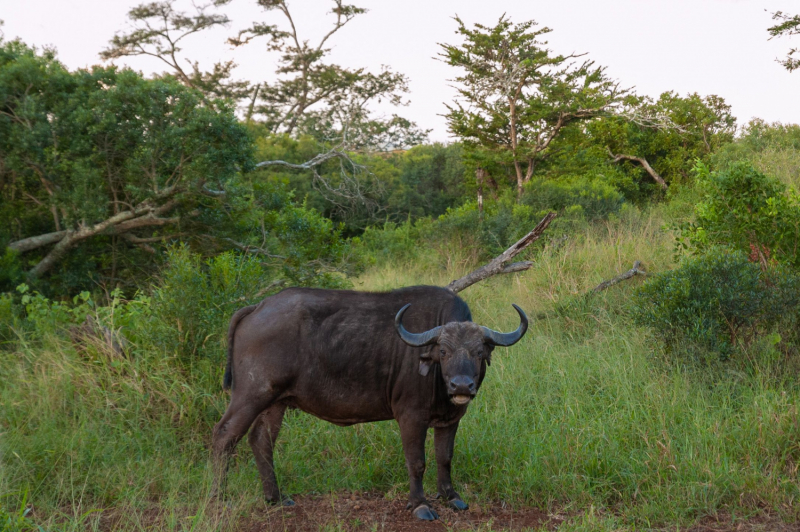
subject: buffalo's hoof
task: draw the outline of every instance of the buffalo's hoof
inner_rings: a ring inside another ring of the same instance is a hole
[[[469,508],[468,504],[462,500],[458,498],[448,501],[448,506],[452,509],[456,511],[464,511]]]
[[[288,496],[283,496],[279,499],[267,499],[267,503],[271,505],[289,507],[295,506],[296,503]]]
[[[437,520],[439,516],[433,509],[428,506],[423,504],[414,509],[413,514],[418,519],[426,521],[432,521]]]

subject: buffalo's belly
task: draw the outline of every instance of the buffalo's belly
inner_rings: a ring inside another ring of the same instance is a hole
[[[340,426],[347,426],[360,423],[389,420],[394,418],[390,408],[384,405],[384,401],[359,397],[298,397],[288,397],[283,401],[288,405],[327,421]]]

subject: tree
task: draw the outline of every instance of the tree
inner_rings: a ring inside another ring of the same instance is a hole
[[[69,252],[88,240],[101,237],[116,242],[121,240],[151,252],[151,244],[181,232],[187,223],[199,214],[203,197],[252,164],[249,136],[227,107],[217,112],[203,105],[198,94],[168,79],[147,81],[132,71],[101,67],[69,73],[49,51],[40,55],[19,42],[9,42],[0,49],[0,194],[3,198],[2,217],[9,249],[27,255],[29,277],[40,277],[54,268]]]
[[[132,27],[128,32],[119,33],[113,37],[108,48],[99,53],[102,59],[109,60],[132,56],[148,56],[156,58],[169,67],[169,73],[175,76],[178,81],[201,92],[204,96],[207,104],[216,98],[227,98],[237,101],[250,94],[249,82],[232,80],[232,71],[236,65],[233,61],[215,63],[211,71],[202,71],[197,61],[185,60],[191,70],[187,70],[179,59],[182,49],[178,43],[192,35],[217,26],[227,26],[231,21],[226,15],[219,13],[209,13],[210,9],[228,4],[231,0],[215,0],[210,4],[195,6],[195,13],[191,15],[184,12],[176,11],[174,7],[175,0],[162,0],[139,5],[130,10],[128,14]]]
[[[713,95],[702,97],[695,93],[682,97],[673,92],[665,92],[655,101],[647,97],[637,97],[620,113],[593,121],[585,128],[590,142],[597,144],[605,150],[614,162],[621,164],[630,163],[642,170],[663,189],[671,182],[689,182],[692,178],[692,167],[698,159],[705,160],[724,144],[732,141],[736,128],[736,120],[731,113],[731,109],[721,97]]]
[[[327,46],[330,39],[355,17],[368,12],[364,8],[343,4],[342,0],[333,0],[332,14],[336,17],[331,28],[315,45],[301,39],[288,3],[284,0],[256,0],[266,12],[276,11],[283,15],[287,24],[286,29],[282,29],[276,24],[257,22],[228,41],[235,46],[243,46],[260,37],[267,38],[267,50],[281,53],[277,72],[279,79],[272,83],[262,83],[258,94],[259,104],[254,106],[254,112],[261,117],[270,131],[295,136],[309,133],[322,142],[339,144],[346,149],[375,149],[383,151],[418,144],[426,139],[427,133],[418,129],[414,123],[397,115],[385,118],[375,116],[369,108],[373,103],[385,101],[395,106],[404,105],[402,95],[408,92],[407,77],[384,68],[378,75],[362,69],[349,69],[324,61],[331,50]]]
[[[591,61],[575,62],[579,55],[553,55],[540,38],[550,32],[549,28],[533,29],[537,24],[533,21],[514,24],[504,15],[493,28],[477,24],[470,30],[457,16],[458,32],[466,41],[460,45],[441,44],[443,51],[440,55],[446,63],[464,70],[464,75],[455,78],[460,99],[448,108],[447,119],[450,130],[464,142],[466,154],[479,168],[494,165],[513,168],[518,194],[522,194],[523,184],[529,181],[537,165],[552,153],[551,144],[568,125],[608,113],[619,106],[627,91],[606,76],[604,68],[595,66]]]
[[[301,285],[337,284],[336,277],[350,266],[348,247],[334,223],[294,199],[284,185],[262,181],[252,172],[254,145],[246,127],[235,118],[231,104],[217,100],[206,106],[201,94],[169,77],[147,81],[133,71],[96,67],[91,70],[66,71],[50,50],[40,53],[16,41],[0,45],[0,245],[5,252],[1,258],[0,291],[25,278],[53,294],[66,295],[96,287],[95,283],[135,287],[150,277],[165,258],[164,249],[181,242],[206,258],[224,251],[258,255],[267,279]]]
[[[228,41],[235,46],[242,46],[259,37],[268,38],[267,51],[280,53],[278,80],[273,83],[260,83],[251,88],[248,82],[230,80],[234,62],[216,63],[212,72],[201,72],[197,62],[188,61],[192,68],[191,72],[184,70],[178,57],[181,50],[179,43],[188,36],[218,26],[227,26],[231,20],[225,15],[210,10],[228,4],[230,0],[219,0],[197,7],[194,16],[174,10],[175,0],[162,0],[137,6],[128,13],[134,27],[130,32],[117,35],[101,56],[106,59],[137,55],[152,56],[167,64],[178,81],[203,93],[205,103],[213,107],[216,98],[224,97],[237,101],[249,96],[246,122],[262,135],[287,135],[293,138],[312,137],[318,142],[314,152],[304,161],[264,160],[256,167],[292,169],[311,176],[309,183],[337,211],[349,219],[359,214],[355,211],[365,211],[372,222],[380,209],[368,192],[375,180],[366,166],[351,159],[352,151],[386,151],[417,144],[425,140],[427,133],[408,120],[396,115],[387,118],[376,116],[370,108],[373,103],[385,100],[396,106],[403,105],[402,95],[408,90],[406,77],[385,69],[379,74],[345,68],[324,62],[330,50],[326,45],[331,37],[366,9],[342,4],[342,0],[334,0],[333,14],[336,18],[332,28],[314,47],[300,38],[287,2],[274,0],[256,0],[266,12],[276,11],[282,14],[288,23],[288,30],[280,29],[277,24],[257,22]]]
[[[773,14],[773,19],[781,22],[769,28],[770,39],[775,37],[800,35],[800,15],[791,15],[778,11]],[[790,72],[800,68],[800,59],[794,55],[800,51],[798,48],[791,48],[784,60],[776,60],[781,64]]]

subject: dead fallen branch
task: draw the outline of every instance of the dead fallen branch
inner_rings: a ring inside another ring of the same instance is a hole
[[[653,180],[657,182],[662,189],[666,190],[668,187],[664,179],[656,172],[645,158],[623,154],[615,154],[609,149],[607,150],[616,163],[621,160],[625,160],[638,163],[642,166],[647,173],[651,176]]]
[[[629,270],[611,279],[605,281],[596,286],[592,291],[592,293],[596,293],[606,289],[620,282],[631,278],[637,275],[646,275],[646,272],[641,267],[641,262],[637,260],[634,262],[633,267]]]
[[[517,272],[527,270],[532,266],[533,262],[525,261],[506,264],[532,243],[539,239],[557,214],[552,212],[546,215],[537,225],[534,229],[502,253],[487,264],[457,280],[452,281],[446,288],[457,293],[478,282],[497,274]]]

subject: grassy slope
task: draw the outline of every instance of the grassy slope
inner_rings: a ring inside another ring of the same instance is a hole
[[[766,508],[796,519],[798,441],[800,436],[796,406],[800,390],[776,377],[781,372],[768,361],[753,360],[701,371],[665,361],[647,332],[631,325],[624,308],[636,279],[588,299],[582,297],[591,287],[642,260],[651,272],[671,265],[671,242],[658,212],[582,230],[557,250],[545,252],[531,271],[476,285],[463,293],[477,321],[494,328],[510,329],[517,325],[511,302],[545,318],[535,321],[525,339],[513,348],[497,350],[485,385],[462,424],[456,447],[454,473],[458,488],[470,503],[504,500],[519,505],[558,506],[574,512],[592,508],[574,527],[674,524],[719,511],[745,515]],[[0,353],[0,492],[12,508],[26,489],[39,524],[79,529],[100,526],[93,508],[121,508],[121,528],[139,530],[155,502],[162,510],[162,528],[214,529],[260,505],[260,487],[249,447],[243,444],[231,473],[232,508],[223,514],[206,511],[204,500],[208,490],[207,448],[211,428],[225,406],[226,397],[219,389],[222,361],[179,372],[164,354],[152,353],[129,362],[76,354],[56,343]],[[374,490],[404,497],[407,483],[397,428],[391,422],[340,428],[295,412],[287,417],[277,456],[279,478],[290,493]],[[438,251],[425,262],[377,267],[358,280],[356,288],[378,290],[413,284],[445,284],[465,271],[458,250]],[[597,518],[593,508],[613,510],[613,517]],[[434,468],[428,468],[428,489],[434,492]]]

